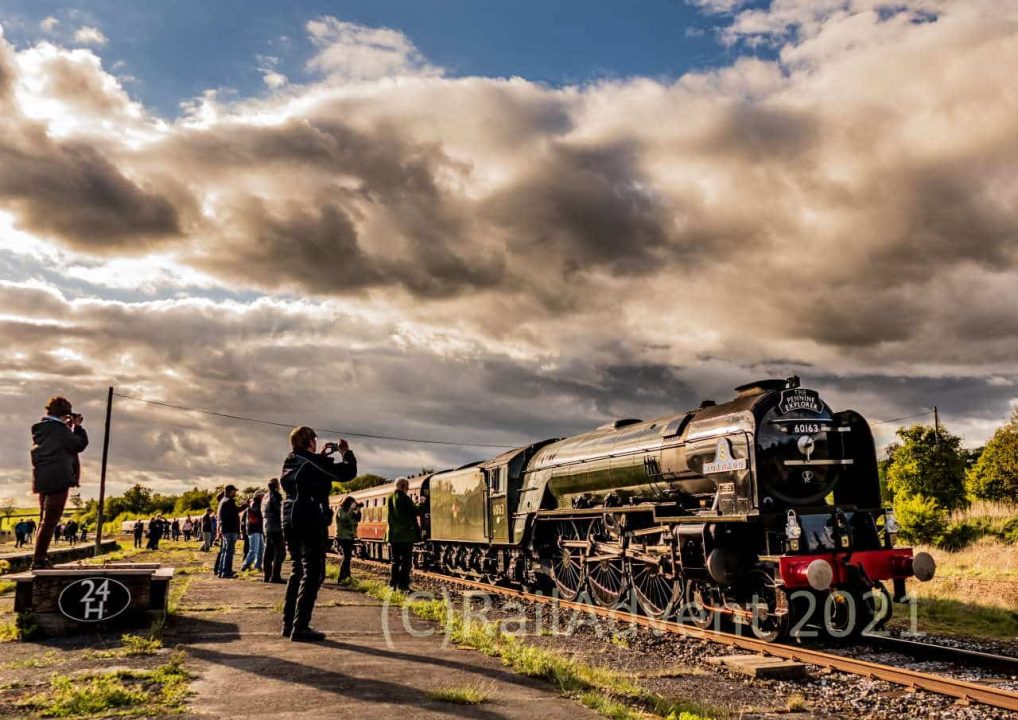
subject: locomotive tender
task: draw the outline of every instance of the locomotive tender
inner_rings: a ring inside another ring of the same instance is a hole
[[[890,615],[890,598],[883,581],[891,581],[896,601],[905,598],[905,578],[932,579],[935,564],[929,554],[893,547],[897,525],[892,511],[882,508],[873,436],[864,418],[852,410],[834,412],[815,391],[800,387],[798,378],[763,380],[738,387],[734,400],[720,404],[705,400],[698,409],[649,421],[619,420],[582,435],[515,448],[492,459],[410,479],[410,496],[425,507],[421,541],[415,548],[416,567],[534,589],[553,590],[566,599],[585,599],[612,608],[633,599],[644,613],[655,618],[677,616],[704,628],[732,622],[750,627],[757,636],[772,641],[808,627],[839,638],[881,625]],[[352,493],[363,504],[357,551],[364,557],[384,560],[385,501],[394,488],[388,484]]]

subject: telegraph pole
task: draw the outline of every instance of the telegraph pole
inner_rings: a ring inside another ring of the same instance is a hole
[[[937,444],[939,445],[940,424],[938,407],[935,404],[932,409],[933,409],[934,418],[935,426],[935,436]]]
[[[100,475],[99,495],[97,509],[97,525],[95,535],[95,555],[99,554],[102,537],[102,533],[104,518],[104,503],[108,453],[110,438],[112,405],[114,388],[110,386],[108,390],[105,420],[105,430]]]

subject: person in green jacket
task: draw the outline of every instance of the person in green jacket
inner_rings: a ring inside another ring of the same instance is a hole
[[[361,519],[360,506],[352,496],[347,496],[341,504],[337,516],[337,543],[343,551],[343,559],[338,579],[339,583],[343,583],[350,578],[350,567],[355,540],[357,536],[357,526]]]
[[[409,482],[404,476],[396,479],[394,492],[387,500],[387,523],[386,540],[390,546],[391,565],[389,587],[401,591],[408,592],[410,588],[413,544],[420,539],[420,529],[417,518],[419,511],[418,507],[407,493]]]

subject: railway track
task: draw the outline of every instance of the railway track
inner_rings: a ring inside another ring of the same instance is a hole
[[[617,620],[681,636],[699,639],[761,654],[818,666],[852,674],[878,679],[913,690],[919,689],[954,698],[963,702],[984,704],[989,706],[1018,712],[1018,693],[1000,687],[871,662],[826,651],[778,643],[769,643],[750,637],[698,628],[671,621],[656,620],[642,615],[510,588],[496,586],[464,578],[415,569],[415,575],[472,589],[542,604],[555,604],[564,609],[587,613],[601,618]],[[865,640],[881,648],[915,656],[921,654],[928,658],[945,659],[960,663],[990,668],[1007,673],[1018,674],[1018,659],[882,636],[866,636]],[[388,564],[356,558],[355,563],[374,568],[388,568]]]

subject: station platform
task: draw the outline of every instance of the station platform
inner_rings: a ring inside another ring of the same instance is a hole
[[[291,718],[302,720],[397,718],[476,718],[480,720],[586,720],[601,717],[573,700],[560,696],[551,684],[516,674],[495,659],[445,642],[440,634],[420,638],[430,625],[416,617],[409,632],[404,626],[400,607],[384,610],[381,601],[327,582],[321,591],[312,624],[328,636],[320,643],[294,643],[280,636],[282,600],[285,586],[240,579],[225,580],[196,574],[164,631],[164,644],[187,650],[189,671],[196,674],[190,706],[204,718]],[[429,698],[428,691],[465,685],[479,688],[491,698],[480,705],[460,705]]]
[[[93,557],[96,555],[94,541],[85,541],[73,546],[63,544],[51,545],[48,554],[50,561],[55,564],[66,563]],[[29,546],[24,550],[0,554],[0,561],[5,563],[6,572],[13,573],[25,571],[30,568],[33,556],[33,548]],[[103,540],[100,545],[100,555],[117,550],[120,546],[116,540]]]

